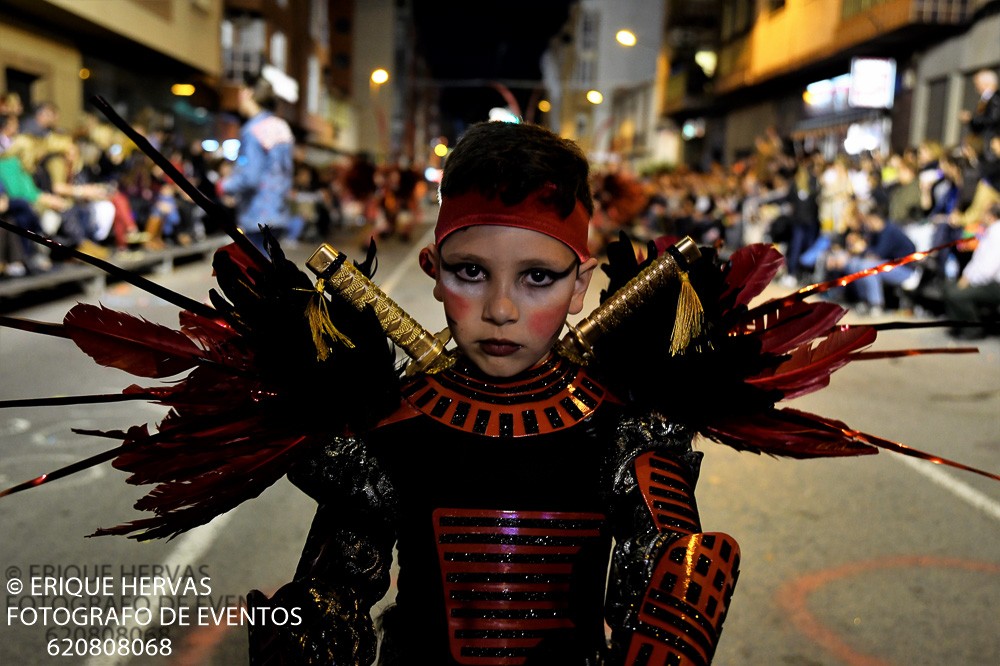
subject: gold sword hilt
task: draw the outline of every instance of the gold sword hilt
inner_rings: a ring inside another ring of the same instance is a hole
[[[580,364],[587,364],[594,357],[593,346],[604,334],[613,330],[636,311],[658,289],[673,281],[680,279],[690,265],[702,255],[695,242],[689,237],[684,237],[656,259],[575,326],[569,326],[569,330],[559,343],[557,351],[564,356]]]
[[[334,292],[358,310],[362,312],[367,305],[371,307],[388,338],[403,350],[412,360],[407,373],[421,372],[432,374],[450,367],[454,362],[454,357],[446,353],[444,342],[419,324],[375,284],[355,267],[343,253],[324,242],[307,261],[308,268],[322,280],[324,290]]]

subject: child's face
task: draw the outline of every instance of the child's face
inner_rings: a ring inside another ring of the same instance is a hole
[[[574,252],[560,241],[535,231],[511,227],[486,225],[471,227],[454,233],[443,242],[441,248],[429,247],[436,273],[435,298],[443,303],[448,324],[459,350],[485,373],[497,377],[509,377],[528,369],[544,358],[556,341],[568,314],[580,313],[596,261],[592,258],[580,264]]]

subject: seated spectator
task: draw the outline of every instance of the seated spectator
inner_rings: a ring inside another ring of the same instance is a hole
[[[0,274],[10,277],[46,272],[52,268],[52,264],[47,255],[47,250],[33,241],[0,231]],[[39,218],[29,203],[25,199],[10,198],[0,182],[0,214],[6,220],[15,224],[22,229],[44,236]]]
[[[114,211],[110,236],[103,242],[113,245],[116,250],[124,250],[141,241],[138,225],[128,197],[119,185],[119,178],[121,174],[122,153],[121,142],[125,140],[123,136],[119,136],[107,125],[98,123],[89,128],[86,134],[77,139],[77,147],[80,157],[80,165],[75,178],[81,182],[98,184],[104,187]]]
[[[911,234],[919,251],[925,251],[961,239],[965,233],[963,226],[963,215],[969,201],[962,201],[962,191],[964,179],[960,158],[945,155],[940,162],[942,176],[936,183],[922,188],[922,199],[927,217],[926,232],[921,243]],[[959,270],[958,263],[959,254],[954,247],[941,250],[924,262],[924,266],[934,278],[953,280],[957,278]]]
[[[11,277],[18,277],[26,274],[27,270],[21,249],[14,236],[0,229],[0,278]],[[9,209],[10,200],[0,185],[0,215],[6,219]]]
[[[888,200],[887,219],[898,225],[903,225],[923,218],[923,210],[921,204],[921,195],[920,184],[917,177],[917,167],[915,163],[905,159],[900,159],[897,165],[896,181],[887,190]]]
[[[17,115],[10,113],[0,113],[0,153],[3,153],[11,144],[14,138],[19,132],[19,121]]]
[[[146,232],[148,236],[145,246],[151,249],[162,249],[168,241],[181,243],[179,236],[183,229],[182,216],[179,204],[179,191],[175,184],[165,177],[161,177],[150,214],[146,223]]]
[[[906,256],[916,251],[915,245],[899,225],[885,219],[879,211],[873,211],[862,216],[863,233],[853,237],[850,241],[852,257],[846,261],[845,274],[854,274]],[[854,282],[853,286],[859,298],[858,309],[863,313],[868,313],[877,316],[884,312],[885,304],[885,286],[909,286],[908,279],[916,275],[914,267],[904,265],[887,272],[879,272]]]
[[[37,139],[20,133],[6,151],[0,155],[0,181],[11,200],[18,199],[26,201],[39,216],[44,234],[51,236],[58,232],[62,223],[62,213],[71,208],[72,202],[64,197],[40,189],[32,174],[36,168],[38,148]],[[75,239],[60,239],[74,248],[79,241]]]
[[[40,189],[65,198],[71,202],[71,207],[62,213],[62,224],[57,234],[74,240],[77,245],[85,244],[94,255],[105,256],[109,253],[93,246],[103,246],[110,236],[117,210],[111,200],[115,188],[105,183],[83,182],[81,176],[79,151],[73,138],[65,133],[51,132],[39,142],[39,156],[34,175]]]
[[[982,310],[991,308],[995,317],[1000,307],[1000,222],[1000,204],[995,204],[986,211],[983,232],[969,262],[956,282],[946,283],[944,290],[944,304],[946,318],[958,321],[977,322],[982,320]],[[952,336],[959,339],[976,339],[984,337],[986,331],[981,326],[968,328],[953,328],[949,331]]]
[[[863,252],[864,243],[859,241],[863,234],[863,214],[856,201],[851,200],[842,213],[842,231],[838,233],[831,230],[821,233],[813,244],[800,258],[800,265],[811,270],[813,282],[821,282],[844,276],[848,273],[847,266],[849,261],[853,259],[858,251]],[[839,299],[843,298],[844,288],[830,289],[829,296]]]
[[[989,145],[991,154],[999,155],[994,159],[983,159],[979,162],[978,167],[981,177],[977,184],[972,200],[963,219],[963,224],[967,232],[976,233],[982,223],[985,211],[993,205],[1000,202],[1000,135],[991,137]]]
[[[0,96],[0,114],[8,114],[13,115],[19,119],[24,112],[23,104],[20,95],[15,92],[7,92]]]
[[[21,124],[21,132],[37,138],[43,138],[56,129],[58,125],[59,117],[59,110],[56,104],[50,101],[43,101],[38,103],[33,107],[32,114],[24,119]]]

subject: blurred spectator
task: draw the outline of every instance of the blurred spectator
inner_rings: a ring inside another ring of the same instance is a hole
[[[0,96],[0,114],[10,114],[19,118],[24,112],[23,104],[19,94],[15,92],[8,92]]]
[[[32,136],[41,138],[44,137],[57,128],[59,117],[59,110],[55,103],[48,101],[43,101],[38,103],[33,107],[32,114],[26,118],[21,124],[21,132]]]
[[[3,153],[9,147],[12,142],[14,137],[19,133],[19,123],[18,116],[13,113],[0,113],[0,153]]]
[[[617,239],[620,230],[627,230],[638,221],[641,213],[646,209],[648,202],[648,195],[639,179],[618,166],[604,173],[595,174],[594,198],[595,212],[591,225],[590,251],[596,255],[600,253],[608,242]],[[696,200],[691,202],[689,215],[693,217]],[[696,194],[692,191],[691,198],[695,199]]]
[[[1000,204],[995,204],[986,211],[984,218],[984,230],[969,262],[956,282],[946,284],[944,291],[945,315],[952,320],[973,322],[982,320],[983,311],[989,311],[994,320],[1000,313],[1000,240]],[[976,339],[985,336],[985,330],[981,327],[953,328],[950,332],[952,336],[961,339]]]
[[[71,136],[54,130],[38,141],[38,158],[34,175],[36,183],[41,190],[63,197],[71,202],[70,208],[62,212],[62,223],[57,234],[72,239],[76,246],[86,241],[102,245],[110,236],[117,210],[111,200],[114,188],[105,183],[86,182],[82,179],[79,149]],[[103,256],[107,252],[96,252]]]
[[[36,273],[48,271],[52,266],[45,249],[30,240],[19,237],[15,238],[5,232],[0,232],[0,264],[6,265],[0,273],[9,276],[16,276],[27,273]],[[9,196],[0,173],[0,214],[20,228],[44,236],[39,217],[32,204],[27,199]]]
[[[863,214],[856,202],[851,201],[843,212],[843,228],[842,232],[822,231],[814,243],[804,252],[799,261],[800,265],[811,272],[811,280],[817,283],[846,275],[848,261],[864,250],[864,245],[855,242],[863,233]],[[830,291],[831,296],[840,297],[843,292],[842,288]]]
[[[960,115],[960,120],[968,125],[970,131],[978,138],[980,145],[979,155],[984,159],[999,159],[1000,155],[991,149],[989,141],[1000,133],[1000,94],[998,94],[998,82],[1000,78],[995,71],[988,69],[979,70],[974,76],[973,83],[980,97],[974,110],[963,110]]]
[[[286,239],[294,243],[301,241],[318,240],[326,238],[330,224],[330,214],[316,170],[306,163],[296,164],[292,191],[290,196],[292,215]]]
[[[390,231],[396,233],[404,242],[409,241],[412,230],[419,218],[420,208],[420,200],[424,193],[422,175],[408,164],[402,163],[388,171],[387,180],[384,186],[387,193],[386,198],[392,205],[383,204]]]
[[[218,183],[220,192],[234,199],[237,223],[251,241],[263,251],[263,234],[259,225],[267,225],[275,237],[280,238],[286,231],[290,218],[288,199],[292,189],[294,137],[288,123],[274,113],[279,99],[274,83],[263,74],[240,87],[238,94],[240,114],[247,119],[241,128],[239,153],[232,173]]]
[[[353,156],[350,164],[344,172],[342,176],[345,197],[342,203],[343,211],[347,222],[354,226],[365,226],[375,223],[377,204],[375,200],[375,195],[377,190],[376,175],[377,168],[368,153],[362,152]]]
[[[8,233],[4,230],[0,230],[0,277],[18,277],[24,275],[28,272],[23,252],[18,237]],[[10,199],[7,195],[2,185],[0,185],[0,214],[5,220],[9,217],[13,218],[10,209]]]
[[[900,226],[886,219],[878,213],[873,212],[862,215],[863,234],[852,237],[848,242],[849,248],[853,256],[847,261],[845,270],[848,275],[872,268],[886,262],[902,258],[916,251],[914,244]],[[907,280],[916,275],[915,268],[909,265],[903,265],[886,272],[879,272],[856,281],[853,285],[859,297],[859,309],[876,316],[884,313],[885,303],[885,286],[910,286]]]
[[[853,197],[853,191],[849,167],[849,158],[845,155],[838,155],[832,162],[828,163],[820,175],[819,192],[819,213],[822,230],[837,233],[842,233],[844,229],[844,212]]]
[[[182,235],[186,232],[179,202],[180,194],[175,184],[167,178],[161,176],[158,180],[158,185],[151,210],[147,220],[145,229],[147,236],[146,246],[153,249],[162,249],[169,240],[182,245],[190,243],[190,237]]]
[[[922,219],[921,195],[920,184],[917,176],[918,168],[913,160],[901,159],[898,163],[895,184],[888,188],[888,207],[886,212],[887,218],[895,224],[901,225]]]
[[[37,163],[39,147],[37,139],[26,134],[19,134],[8,149],[0,156],[0,181],[10,198],[24,200],[38,212],[44,232],[50,236],[55,235],[60,229],[62,221],[62,213],[71,207],[72,202],[64,197],[40,189],[33,176]],[[46,214],[50,221],[46,227]],[[70,244],[75,246],[75,242],[70,239]]]
[[[806,163],[799,165],[789,191],[790,213],[791,226],[785,255],[786,267],[786,285],[793,286],[805,278],[805,267],[801,262],[801,257],[816,241],[819,235],[820,225],[818,204],[819,192],[818,180]]]
[[[922,178],[920,183],[921,191],[921,205],[924,216],[934,223],[939,223],[945,220],[958,205],[960,200],[963,182],[963,175],[961,167],[956,159],[948,155],[942,155],[937,162],[937,167],[933,172],[933,177]]]
[[[964,218],[964,224],[968,229],[980,223],[985,211],[994,204],[1000,202],[1000,186],[997,182],[997,170],[1000,166],[1000,142],[995,141],[1000,137],[1000,94],[998,94],[998,75],[994,70],[984,69],[975,73],[973,82],[980,95],[975,111],[963,110],[960,119],[967,123],[970,130],[976,138],[978,147],[971,156],[976,160],[980,178],[977,183],[973,198]]]

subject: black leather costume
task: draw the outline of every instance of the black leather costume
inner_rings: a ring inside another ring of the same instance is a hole
[[[400,570],[396,603],[384,614],[379,664],[479,664],[485,666],[533,664],[709,663],[733,585],[739,554],[729,537],[705,535],[715,554],[701,546],[699,520],[693,493],[702,454],[691,450],[692,433],[654,413],[633,414],[580,367],[556,355],[503,384],[462,362],[440,374],[416,377],[404,386],[405,406],[387,422],[360,437],[334,439],[324,451],[289,476],[320,504],[294,580],[269,602],[256,595],[250,602],[304,607],[305,623],[285,634],[251,633],[252,660],[258,663],[369,664],[375,652],[375,635],[368,611],[388,590],[392,548],[396,542]],[[687,567],[679,601],[663,590],[675,566]],[[610,582],[606,585],[612,540],[615,544]],[[611,645],[605,640],[605,619],[613,630]]]

